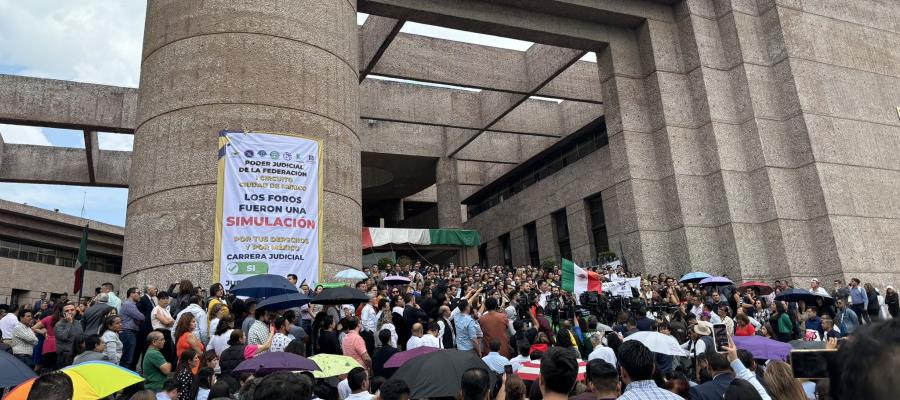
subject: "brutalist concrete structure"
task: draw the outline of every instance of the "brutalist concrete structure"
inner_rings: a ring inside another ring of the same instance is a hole
[[[521,264],[566,255],[585,262],[606,248],[626,257],[631,269],[676,274],[698,269],[742,279],[859,277],[872,282],[896,283],[900,265],[900,155],[900,8],[888,1],[713,0],[605,1],[563,0],[359,0],[219,2],[149,0],[140,87],[133,89],[0,75],[0,122],[83,129],[88,151],[7,144],[0,150],[0,180],[130,187],[123,270],[124,282],[153,281],[160,273],[208,282],[212,257],[215,133],[221,129],[247,128],[299,132],[325,139],[325,262],[330,270],[360,264],[360,226],[459,227],[479,230],[486,243],[479,254],[488,261]],[[406,20],[530,41],[536,44],[521,52],[399,33]],[[96,147],[96,131],[136,134],[133,154],[100,150]],[[480,91],[418,85],[411,81],[450,84]],[[54,168],[30,168],[37,153]],[[356,11],[371,14],[362,26],[355,25]],[[578,60],[587,52],[596,52],[597,64]],[[531,96],[559,98],[551,103]]]

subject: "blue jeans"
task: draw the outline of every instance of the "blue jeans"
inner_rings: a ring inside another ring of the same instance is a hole
[[[137,332],[132,330],[122,329],[119,333],[119,338],[123,345],[122,355],[119,364],[120,366],[134,370],[135,368],[132,361],[134,359],[133,355],[137,341]]]

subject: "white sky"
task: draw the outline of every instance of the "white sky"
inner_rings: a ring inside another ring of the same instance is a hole
[[[0,73],[130,87],[138,86],[146,0],[0,0]],[[86,195],[85,217],[124,226],[127,189],[118,189],[0,183],[0,198],[77,215],[81,214],[82,198]],[[84,147],[82,132],[0,124],[0,134],[5,142],[70,147]],[[407,22],[401,32],[523,51],[533,43],[528,42]],[[111,150],[132,150],[132,135],[100,133],[100,148]],[[582,60],[595,61],[594,53],[589,53]],[[367,16],[358,13],[357,23],[361,24]]]

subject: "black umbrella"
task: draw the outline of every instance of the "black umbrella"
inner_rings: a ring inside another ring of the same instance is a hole
[[[367,295],[361,291],[354,288],[344,287],[338,287],[336,288],[327,288],[325,289],[314,297],[311,302],[315,304],[331,305],[352,304],[357,304],[370,301]]]
[[[5,366],[0,369],[0,388],[13,387],[18,385],[28,380],[36,377],[35,372],[13,355],[4,351],[0,351],[0,365]]]
[[[245,296],[255,298],[264,298],[284,294],[297,292],[299,290],[284,277],[279,275],[266,274],[250,276],[237,283],[228,290],[236,296]]]
[[[290,293],[269,297],[257,304],[257,309],[266,310],[284,310],[295,307],[300,307],[310,302],[311,300],[308,296],[299,292],[293,292],[295,293]]]
[[[473,368],[480,368],[486,371],[490,377],[492,388],[495,379],[494,375],[484,361],[472,352],[463,352],[456,350],[442,350],[417,357],[407,362],[395,372],[391,379],[402,379],[410,388],[410,398],[454,397],[459,393],[461,377],[466,370]]]
[[[796,288],[792,288],[784,291],[775,296],[775,300],[777,301],[796,302],[801,300],[807,302],[814,302],[817,296],[808,290]]]

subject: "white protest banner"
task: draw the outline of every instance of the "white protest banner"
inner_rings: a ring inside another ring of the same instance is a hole
[[[286,275],[292,273],[312,284],[319,281],[321,258],[320,245],[322,188],[321,183],[321,143],[316,140],[285,133],[222,131],[219,136],[218,171],[214,274],[214,280],[228,287],[249,276],[260,274]]]
[[[608,293],[612,296],[632,297],[632,293],[631,288],[640,289],[641,277],[635,277],[626,279],[622,278],[614,280],[611,282],[604,282],[602,288],[603,292]]]

